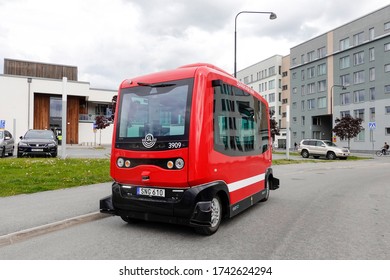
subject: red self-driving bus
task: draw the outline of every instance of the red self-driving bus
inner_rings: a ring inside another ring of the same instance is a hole
[[[224,217],[232,217],[254,204],[268,199],[270,190],[279,188],[279,180],[274,177],[271,166],[272,162],[271,140],[268,104],[261,95],[237,80],[226,72],[210,64],[191,64],[173,70],[160,72],[123,81],[119,89],[114,125],[110,172],[114,182],[112,186],[112,195],[100,200],[100,211],[120,216],[126,222],[144,220],[183,224],[193,226],[200,233],[208,235],[215,233]]]

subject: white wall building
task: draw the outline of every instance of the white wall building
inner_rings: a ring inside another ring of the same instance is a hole
[[[29,129],[47,129],[60,130],[62,123],[62,101],[63,83],[62,79],[53,79],[38,77],[2,74],[0,78],[0,120],[5,120],[5,129],[11,132],[16,140],[21,136]],[[89,82],[82,82],[69,80],[66,82],[67,104],[67,144],[83,145],[104,145],[111,144],[112,138],[113,124],[101,131],[101,139],[99,130],[95,131],[93,125],[96,115],[111,115],[111,107],[112,97],[118,93],[114,90],[107,90],[90,88]]]
[[[270,109],[274,112],[273,118],[274,117],[280,129],[280,135],[275,137],[274,147],[285,148],[286,146],[286,135],[285,126],[282,126],[282,62],[283,56],[279,55],[276,55],[259,62],[237,72],[237,79],[244,83],[258,92],[268,101]]]

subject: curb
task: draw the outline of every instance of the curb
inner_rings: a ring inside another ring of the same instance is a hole
[[[93,212],[95,213],[86,214],[56,222],[28,229],[23,230],[5,235],[0,236],[0,247],[1,247],[13,244],[17,242],[23,241],[27,239],[45,234],[67,228],[76,225],[101,219],[111,216],[109,215],[98,212]]]

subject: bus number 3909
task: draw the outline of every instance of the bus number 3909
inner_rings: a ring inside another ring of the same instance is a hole
[[[181,148],[181,144],[182,146],[181,142],[169,142],[168,144],[168,148],[171,149],[176,149]]]

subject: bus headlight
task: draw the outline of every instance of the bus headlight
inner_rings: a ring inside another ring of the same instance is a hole
[[[126,160],[125,163],[125,167],[129,168],[131,165],[131,164],[130,160]]]
[[[184,166],[184,160],[181,158],[177,158],[179,159],[176,159],[175,163],[175,167],[178,169],[182,169]]]
[[[124,166],[124,159],[122,158],[118,158],[117,161],[117,166],[121,168]]]

